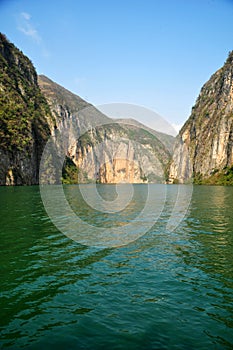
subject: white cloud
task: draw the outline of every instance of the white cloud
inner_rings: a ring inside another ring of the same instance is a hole
[[[38,43],[42,40],[41,39],[37,31],[31,27],[29,26],[25,27],[27,28],[23,27],[19,27],[19,30],[26,35],[30,37],[35,41]]]
[[[42,40],[38,32],[34,26],[31,21],[31,16],[29,13],[25,12],[21,12],[19,18],[19,23],[18,28],[21,32],[27,36],[31,37],[37,44],[41,43]]]
[[[25,20],[30,20],[31,19],[31,15],[25,12],[22,12],[21,15]]]
[[[30,38],[38,45],[41,50],[41,53],[42,57],[47,58],[51,56],[49,51],[46,48],[44,44],[43,40],[35,26],[32,21],[32,15],[27,12],[22,12],[18,14],[17,19],[17,25],[18,23],[17,29],[25,35]]]

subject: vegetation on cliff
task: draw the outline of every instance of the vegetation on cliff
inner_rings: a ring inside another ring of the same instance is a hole
[[[0,147],[9,151],[25,151],[30,152],[34,134],[39,144],[43,144],[50,133],[47,118],[50,117],[50,110],[45,98],[42,94],[37,83],[37,74],[30,60],[12,44],[6,38],[3,34],[0,34],[0,141]]]
[[[199,184],[204,185],[202,184],[209,185],[233,185],[233,166],[229,167],[225,167],[225,168],[221,170],[215,169],[211,175],[207,178],[203,178],[201,174],[196,174],[196,176],[194,178],[194,184]]]
[[[62,183],[65,184],[76,184],[80,182],[79,173],[79,169],[69,157],[66,157],[64,163],[62,171]]]
[[[37,75],[32,63],[26,56],[11,43],[7,39],[4,35],[0,33],[0,151],[1,155],[0,166],[0,184],[3,185],[7,183],[9,173],[11,178],[8,184],[30,184],[38,182],[38,168],[39,160],[43,150],[44,145],[50,134],[49,122],[52,118],[48,104],[37,83]]]

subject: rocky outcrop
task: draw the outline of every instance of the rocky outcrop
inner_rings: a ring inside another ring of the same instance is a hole
[[[176,140],[173,157],[170,168],[169,179],[171,183],[176,182],[183,183],[193,181],[197,183],[201,183],[215,174],[231,167],[233,163],[233,52],[231,52],[226,62],[222,68],[218,70],[202,88],[199,96],[189,118],[182,128]]]

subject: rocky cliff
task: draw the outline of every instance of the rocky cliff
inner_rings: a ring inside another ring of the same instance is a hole
[[[165,172],[167,163],[170,157],[169,153],[161,142],[145,130],[129,125],[123,125],[114,123],[99,127],[87,133],[80,138],[74,160],[78,167],[84,170],[88,179],[95,180],[102,183],[112,183],[127,182],[132,183],[155,182],[165,182]]]
[[[68,182],[73,180],[69,178],[71,173],[75,182],[90,182],[111,183],[128,182],[132,183],[155,182],[164,182],[167,175],[166,170],[167,165],[171,156],[169,149],[174,138],[170,136],[159,133],[148,131],[142,124],[138,125],[132,121],[115,121],[107,117],[99,111],[96,108],[44,76],[39,76],[39,83],[42,91],[46,97],[55,119],[59,134],[64,136],[62,143],[67,159],[66,163],[68,167],[63,174],[64,180]],[[74,165],[78,170],[78,175],[75,171]]]
[[[0,185],[11,185],[34,184],[38,183],[38,175],[40,158],[45,144],[50,134],[50,127],[53,123],[53,119],[48,105],[38,86],[36,72],[30,60],[12,44],[8,41],[4,35],[0,34]]]
[[[169,177],[171,182],[178,182],[182,183],[192,181],[195,183],[218,183],[229,184],[232,180],[233,150],[233,52],[231,52],[223,67],[216,72],[202,88],[199,96],[192,110],[191,115],[182,128],[176,140],[173,157],[171,164]]]

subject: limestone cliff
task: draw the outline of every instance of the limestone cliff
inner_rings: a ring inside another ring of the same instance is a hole
[[[34,184],[38,183],[38,175],[40,158],[45,144],[50,134],[49,124],[53,123],[49,107],[37,84],[37,74],[32,64],[28,58],[12,44],[8,41],[4,35],[0,34],[0,185],[11,185]]]
[[[189,181],[193,181],[196,183],[204,183],[211,178],[213,183],[219,183],[213,179],[217,179],[221,175],[228,174],[233,163],[233,52],[231,52],[223,67],[218,70],[202,88],[199,96],[189,118],[182,128],[176,140],[173,157],[170,169],[170,182],[178,182],[183,183]]]

